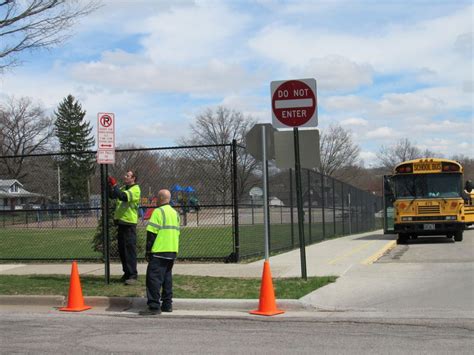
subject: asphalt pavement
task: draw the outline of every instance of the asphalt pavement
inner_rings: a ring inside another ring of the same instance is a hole
[[[368,271],[377,259],[396,245],[394,235],[383,235],[381,230],[367,233],[352,235],[326,241],[306,247],[306,266],[307,276],[326,276],[333,275],[339,277],[336,286],[348,271],[356,267]],[[207,263],[175,263],[174,274],[208,276],[235,277],[262,277],[264,259],[250,263],[227,264]],[[234,312],[241,313],[258,308],[260,300],[222,299],[174,299],[175,314],[179,313],[186,314],[192,313],[198,315],[203,312],[219,315],[223,312]],[[317,290],[299,300],[284,300],[276,299],[277,307],[291,314],[295,312],[301,315],[310,313],[351,309],[351,305],[334,305],[332,294],[325,300],[320,297],[315,297],[321,290]],[[0,264],[0,275],[71,274],[71,263],[51,264],[39,263],[29,264]],[[271,257],[269,261],[272,278],[302,277],[302,266],[299,249]],[[86,304],[93,306],[93,311],[124,311],[133,312],[146,306],[146,299],[140,298],[84,297]],[[33,308],[37,305],[49,307],[60,306],[68,302],[64,296],[17,296],[0,296],[0,307],[5,308],[19,306],[26,309]],[[105,275],[104,264],[78,263],[79,275]],[[122,275],[121,264],[115,263],[110,266],[110,275]],[[139,274],[146,274],[146,264],[141,262],[138,266]]]

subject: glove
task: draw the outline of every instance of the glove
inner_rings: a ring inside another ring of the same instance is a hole
[[[145,256],[145,260],[148,262],[150,262],[151,258],[152,257],[151,252],[146,252]]]
[[[117,184],[117,180],[114,177],[108,176],[108,184],[112,187],[113,187]]]

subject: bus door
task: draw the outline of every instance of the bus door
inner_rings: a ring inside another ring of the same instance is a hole
[[[383,192],[384,190],[383,199],[383,218],[384,234],[394,234],[394,210],[393,205],[395,198],[393,191],[391,179],[393,177],[390,175],[383,175]]]

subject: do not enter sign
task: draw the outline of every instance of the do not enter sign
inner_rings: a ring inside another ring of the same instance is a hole
[[[277,128],[300,127],[317,127],[317,116],[316,79],[298,79],[300,80],[278,81],[271,82],[272,108],[272,125]]]

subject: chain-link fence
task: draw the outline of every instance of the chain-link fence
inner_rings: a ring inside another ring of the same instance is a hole
[[[172,205],[181,213],[180,259],[198,259],[236,261],[242,258],[264,255],[263,201],[260,195],[249,194],[254,187],[262,187],[261,163],[257,162],[235,143],[220,145],[116,150],[116,164],[108,166],[108,173],[120,180],[128,169],[135,170],[141,190],[140,216],[137,228],[138,237],[137,246],[139,258],[144,258],[147,220],[157,204],[157,192],[163,188],[171,189]],[[103,208],[101,178],[101,170],[95,162],[95,152],[65,154],[43,154],[26,156],[0,157],[0,260],[104,260]],[[369,230],[376,228],[375,214],[381,207],[380,198],[318,173],[304,170],[303,177],[303,189],[306,243],[310,244],[326,238]],[[270,166],[269,188],[270,251],[290,250],[299,246],[294,171],[277,169]],[[111,259],[118,259],[116,240],[116,229],[112,221],[109,225]],[[109,215],[111,221],[114,203],[110,201]]]

